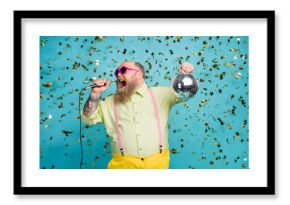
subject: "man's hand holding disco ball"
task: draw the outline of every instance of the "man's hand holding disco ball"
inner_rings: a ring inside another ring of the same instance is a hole
[[[179,73],[184,74],[191,74],[193,72],[194,68],[194,67],[191,63],[187,62],[183,62],[185,63],[182,63],[180,69],[179,68]]]
[[[172,88],[173,88],[175,92],[177,97],[181,99],[183,101],[185,101],[194,96],[197,92],[198,88],[198,84],[196,78],[191,74],[194,69],[194,67],[191,63],[185,62],[183,63],[182,63],[180,68],[179,69],[179,74],[173,79],[172,84]]]

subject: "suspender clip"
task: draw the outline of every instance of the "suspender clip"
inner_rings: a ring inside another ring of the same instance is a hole
[[[120,148],[121,155],[124,157],[124,149],[122,148]]]
[[[159,148],[161,154],[162,152],[162,147],[164,146],[160,145]]]

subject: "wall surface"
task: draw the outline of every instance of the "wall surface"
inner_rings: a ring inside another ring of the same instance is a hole
[[[170,169],[243,169],[248,168],[249,157],[248,153],[248,108],[248,84],[248,48],[249,38],[245,36],[123,36],[110,36],[99,38],[92,36],[43,36],[39,38],[40,60],[40,160],[40,169],[79,169],[80,153],[78,106],[78,100],[80,89],[92,83],[89,79],[100,78],[115,80],[113,72],[125,59],[136,61],[144,65],[146,73],[146,84],[150,87],[160,86],[169,87],[180,66],[181,62],[191,62],[195,68],[193,74],[199,81],[199,91],[194,97],[185,99],[186,101],[175,105],[171,110],[168,122],[169,148],[171,156]],[[105,127],[101,125],[86,126],[82,124],[82,136],[84,155],[82,168],[93,169],[105,169],[112,155],[110,142],[115,142],[107,134]],[[113,84],[102,95],[102,99],[114,93],[117,85]],[[82,93],[81,106],[87,99],[90,91]],[[130,128],[130,132],[134,132],[134,128]]]

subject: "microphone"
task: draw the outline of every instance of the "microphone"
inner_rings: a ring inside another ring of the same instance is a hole
[[[105,84],[100,86],[101,85],[96,85],[96,84],[85,87],[82,89],[85,90],[92,89],[93,88],[106,86],[106,82]],[[114,81],[109,81],[110,83],[117,82],[116,80]]]

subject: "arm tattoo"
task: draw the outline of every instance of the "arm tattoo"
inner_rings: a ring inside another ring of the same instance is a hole
[[[93,98],[90,96],[86,102],[83,109],[83,115],[86,117],[88,117],[92,115],[97,109],[99,102],[99,98]]]

